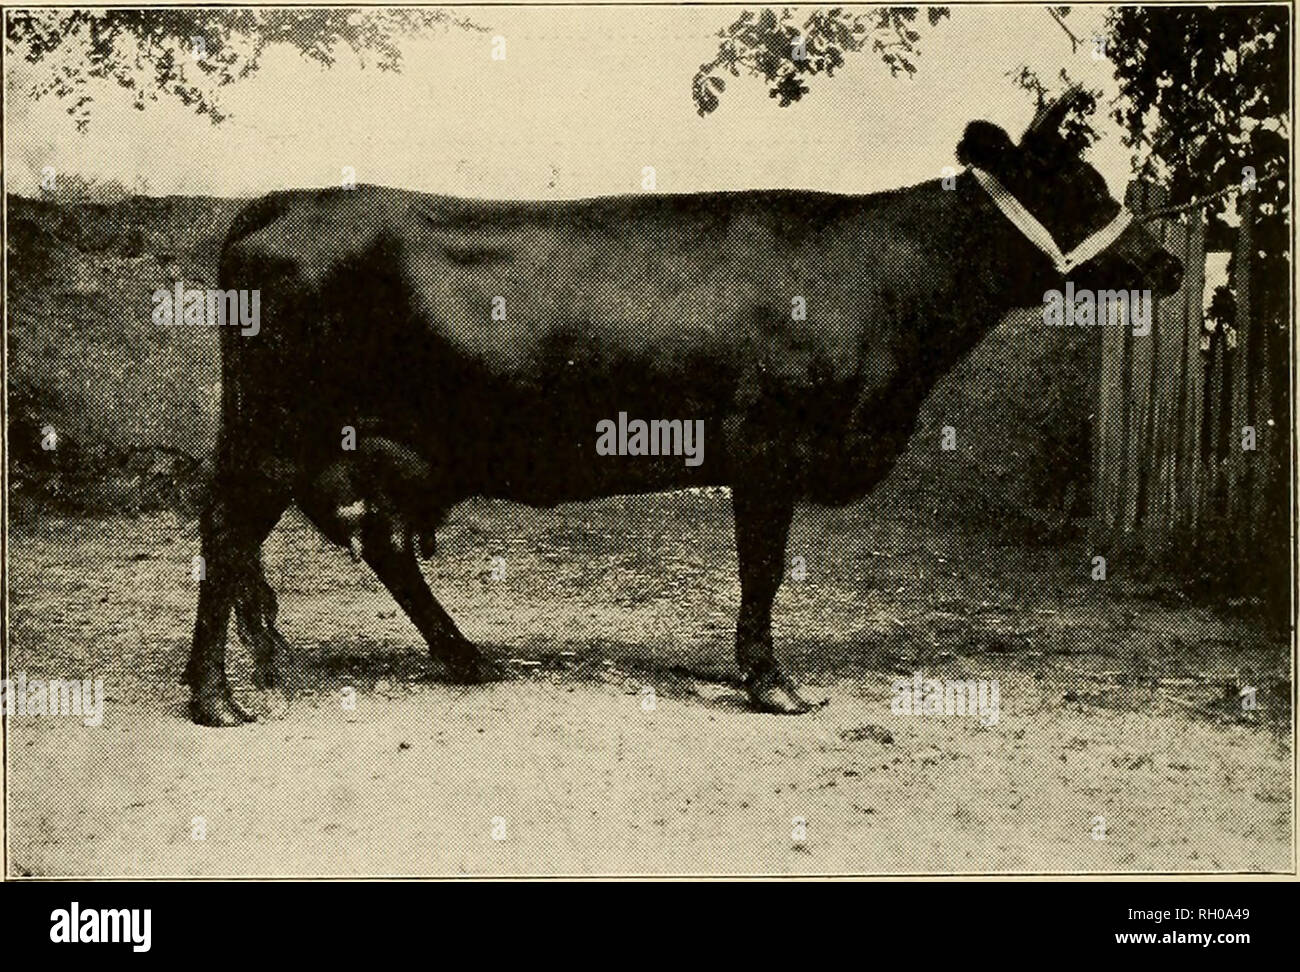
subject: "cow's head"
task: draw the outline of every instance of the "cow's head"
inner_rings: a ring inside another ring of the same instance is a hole
[[[956,151],[961,163],[987,172],[1046,229],[1061,252],[1067,254],[1115,224],[1122,206],[1111,197],[1103,177],[1070,146],[1060,132],[1062,122],[1084,93],[1078,87],[1042,108],[1016,145],[1001,127],[986,121],[970,122]],[[1105,289],[1149,289],[1159,296],[1175,292],[1182,281],[1182,265],[1135,218],[1103,250],[1067,272],[1076,285]],[[1041,262],[1045,272],[1050,271],[1052,260],[1045,252]]]

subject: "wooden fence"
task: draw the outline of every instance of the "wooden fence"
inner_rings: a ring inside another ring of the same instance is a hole
[[[1235,267],[1236,319],[1233,333],[1205,330],[1203,318],[1206,230],[1201,210],[1146,224],[1186,268],[1182,291],[1158,302],[1148,335],[1134,335],[1132,326],[1101,328],[1094,431],[1093,505],[1095,540],[1104,548],[1137,546],[1157,556],[1221,526],[1239,549],[1249,550],[1266,519],[1271,435],[1286,434],[1284,418],[1271,415],[1267,342],[1270,330],[1250,312],[1249,275],[1253,195],[1240,194]],[[1162,207],[1161,194],[1141,184],[1130,186],[1128,203],[1137,213]],[[1254,451],[1242,447],[1245,428],[1254,429]]]

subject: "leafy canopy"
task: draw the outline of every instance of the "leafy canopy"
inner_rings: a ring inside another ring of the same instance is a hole
[[[399,71],[403,62],[399,42],[403,37],[422,36],[435,27],[483,28],[437,9],[205,9],[83,10],[47,9],[10,12],[6,26],[6,57],[26,62],[35,78],[28,93],[34,100],[52,96],[65,103],[80,132],[89,128],[95,84],[108,79],[130,92],[137,110],[166,98],[175,99],[216,124],[228,117],[221,104],[219,90],[258,72],[265,50],[276,44],[288,45],[309,60],[331,67],[343,51],[351,51],[365,65],[372,62],[381,71]]]
[[[743,12],[736,21],[719,31],[720,42],[717,57],[700,67],[691,86],[698,113],[703,116],[717,108],[726,84],[723,74],[738,78],[742,73],[763,78],[771,94],[783,108],[801,99],[809,90],[804,79],[823,73],[830,78],[843,63],[845,55],[868,50],[878,55],[894,76],[915,74],[921,34],[915,29],[920,9],[912,7],[885,7],[864,11],[848,11],[840,7],[816,9],[805,18],[786,7],[779,14],[770,8]],[[931,27],[950,14],[947,7],[928,7],[925,15]]]

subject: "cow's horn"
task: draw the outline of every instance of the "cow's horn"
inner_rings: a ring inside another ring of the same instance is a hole
[[[1033,120],[1028,127],[1027,132],[1036,132],[1040,131],[1053,132],[1057,130],[1068,113],[1085,93],[1082,84],[1076,82],[1055,99],[1040,106]]]

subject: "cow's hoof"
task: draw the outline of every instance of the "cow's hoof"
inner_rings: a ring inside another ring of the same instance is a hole
[[[190,705],[191,718],[197,724],[216,727],[229,727],[255,721],[255,717],[246,711],[235,702],[228,689],[216,692],[195,693],[192,697]]]
[[[466,641],[465,646],[458,648],[454,654],[440,656],[446,669],[448,680],[456,684],[476,685],[508,680],[516,674],[504,663],[484,653]]]
[[[810,711],[819,705],[806,701],[800,694],[794,682],[777,667],[747,679],[746,686],[753,707],[758,711],[766,713],[796,715]]]
[[[477,684],[490,680],[490,663],[472,643],[465,641],[451,646],[436,656],[442,663],[446,671],[448,681],[458,684]]]

